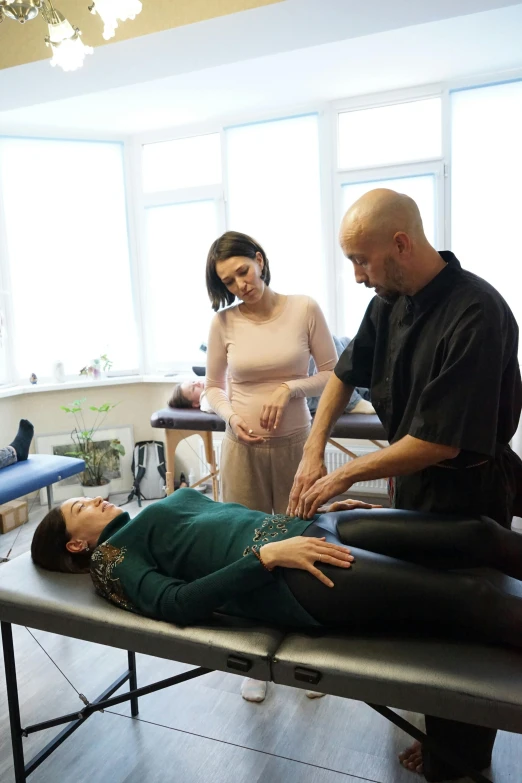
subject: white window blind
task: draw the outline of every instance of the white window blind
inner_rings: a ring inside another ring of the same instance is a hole
[[[436,158],[441,156],[442,136],[441,98],[431,98],[351,111],[341,112],[338,119],[338,161],[340,169],[362,168],[389,165]]]
[[[510,305],[520,325],[522,321],[522,307],[519,282],[522,266],[522,245],[520,241],[520,224],[522,212],[522,81],[456,92],[451,95],[452,113],[452,159],[451,222],[452,248],[464,267],[484,278],[500,292]]]
[[[108,353],[116,369],[132,370],[138,367],[137,339],[131,288],[122,149],[120,144],[76,141],[0,138],[0,182],[6,233],[5,242],[12,300],[14,357],[17,379],[26,381],[33,372],[40,378],[51,378],[54,362],[62,361],[67,375],[76,376],[80,369],[101,354]]]
[[[228,228],[251,235],[262,245],[269,260],[272,278],[271,286],[278,292],[288,294],[307,294],[315,298],[325,311],[327,274],[324,258],[321,213],[320,168],[317,114],[234,127],[227,129]]]
[[[218,133],[204,135],[147,144],[143,145],[142,158],[143,189],[145,193],[149,193],[216,184],[221,183],[221,154],[220,137]]]
[[[212,199],[150,208],[146,210],[147,253],[146,324],[148,357],[152,371],[183,369],[194,364],[205,364],[205,356],[199,352],[199,346],[207,341],[210,321],[213,315],[205,284],[205,270],[207,257],[210,246],[220,233],[219,228],[217,205]]]

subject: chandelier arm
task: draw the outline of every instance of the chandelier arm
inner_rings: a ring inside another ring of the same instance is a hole
[[[60,17],[53,5],[52,0],[41,0],[40,11],[45,21],[49,24],[59,24],[61,21]]]

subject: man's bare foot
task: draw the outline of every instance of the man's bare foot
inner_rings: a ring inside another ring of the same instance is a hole
[[[399,755],[399,759],[402,765],[403,766],[411,771],[421,774],[423,773],[423,769],[422,748],[420,742],[416,741],[409,747]]]

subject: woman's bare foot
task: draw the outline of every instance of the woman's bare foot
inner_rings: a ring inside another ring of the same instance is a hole
[[[421,774],[423,773],[422,747],[420,742],[416,741],[409,747],[406,750],[399,754],[399,759],[402,765],[403,766],[411,771]]]

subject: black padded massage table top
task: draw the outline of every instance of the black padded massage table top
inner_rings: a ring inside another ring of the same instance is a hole
[[[151,427],[156,428],[201,431],[208,431],[225,432],[225,422],[215,414],[202,412],[198,409],[177,409],[168,407],[151,414]],[[359,414],[343,414],[337,421],[331,434],[332,437],[371,440],[386,440],[386,433],[377,415]]]
[[[329,631],[300,632],[262,626],[234,618],[216,615],[215,620],[204,626],[181,628],[168,623],[150,619],[120,609],[96,595],[89,576],[52,573],[36,568],[28,553],[0,566],[0,620],[119,648],[233,673],[247,673],[251,677],[304,688],[310,687],[308,681],[298,678],[301,671],[319,674],[317,689],[325,693],[515,732],[522,733],[522,651],[487,645],[421,638],[347,635]],[[522,596],[522,585],[514,580],[494,575],[493,580],[501,583],[508,591]]]

